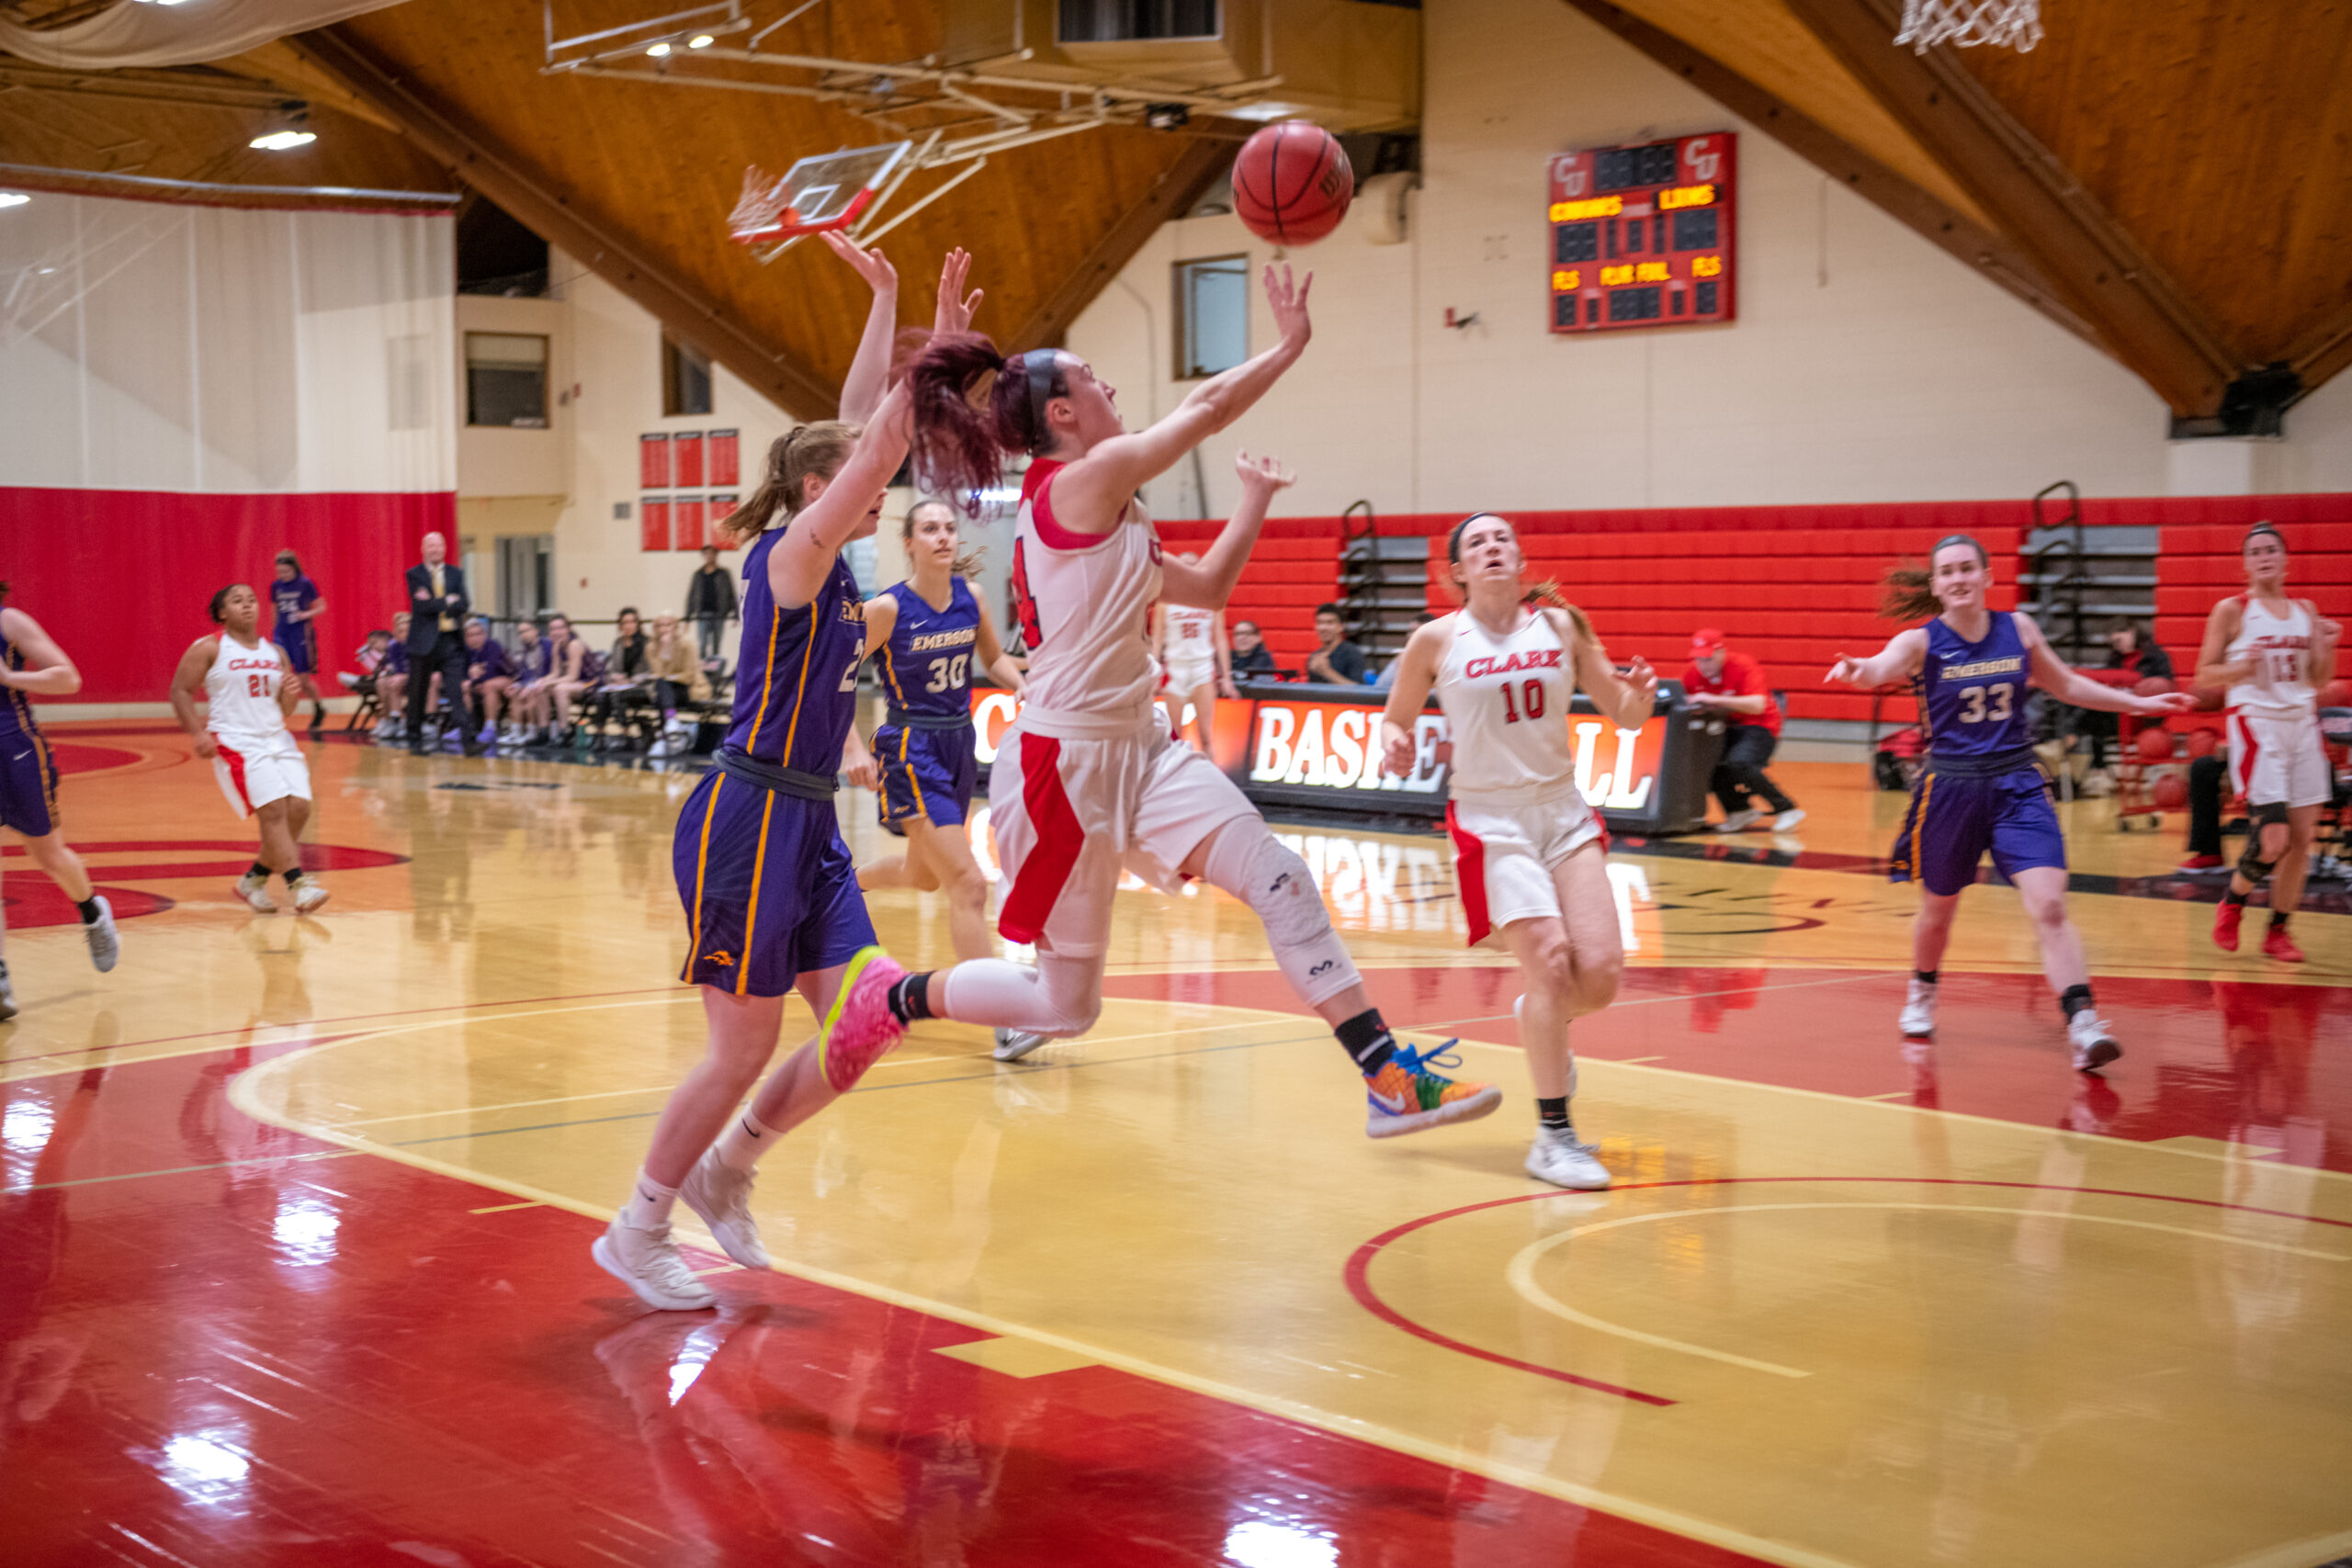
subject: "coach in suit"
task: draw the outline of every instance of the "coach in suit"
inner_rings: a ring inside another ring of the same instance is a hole
[[[439,672],[447,725],[456,728],[467,756],[479,755],[481,747],[466,719],[462,696],[469,659],[461,630],[470,608],[463,569],[446,563],[447,541],[439,532],[428,532],[422,541],[423,563],[407,569],[406,580],[411,614],[407,642],[412,666],[406,701],[410,751],[416,755],[424,755],[424,721],[433,674]]]

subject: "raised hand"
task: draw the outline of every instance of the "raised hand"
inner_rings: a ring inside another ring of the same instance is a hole
[[[1256,488],[1271,493],[1295,483],[1295,475],[1286,468],[1277,457],[1252,458],[1246,450],[1237,452],[1236,468],[1244,488]]]
[[[972,258],[958,246],[950,250],[943,261],[933,333],[965,332],[970,330],[970,323],[985,291],[975,288],[967,297],[963,294]]]
[[[894,268],[878,248],[862,249],[838,231],[823,231],[820,237],[833,252],[859,273],[875,294],[895,296],[899,287],[899,279]]]
[[[1314,274],[1294,284],[1292,271],[1287,263],[1282,265],[1278,280],[1274,263],[1268,263],[1264,271],[1264,284],[1271,310],[1283,342],[1302,349],[1312,335],[1307,299]]]

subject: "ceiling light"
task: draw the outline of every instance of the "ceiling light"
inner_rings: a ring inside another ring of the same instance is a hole
[[[17,192],[0,191],[0,209],[6,209],[23,206],[28,203],[31,198],[28,195]]]
[[[649,56],[659,58],[665,57],[672,52],[672,46],[668,41],[653,43],[646,51]]]
[[[251,148],[272,151],[283,151],[307,144],[317,140],[316,134],[306,130],[289,129],[277,131],[254,138],[248,143]]]
[[[715,36],[706,33],[696,35],[689,40],[688,48],[699,50],[712,46],[716,42]]]

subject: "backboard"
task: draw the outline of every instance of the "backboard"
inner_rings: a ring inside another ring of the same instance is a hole
[[[729,220],[731,236],[741,243],[763,243],[790,240],[829,230],[847,230],[857,221],[899,171],[914,145],[909,140],[890,143],[815,155],[798,160],[782,177],[772,180],[755,166],[747,170],[742,196]]]

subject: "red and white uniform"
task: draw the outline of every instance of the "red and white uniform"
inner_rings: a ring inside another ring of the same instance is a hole
[[[1171,694],[1187,696],[1216,678],[1216,640],[1217,612],[1164,603],[1160,608],[1164,626],[1161,652],[1167,673],[1167,684]]]
[[[1436,682],[1437,697],[1449,724],[1453,757],[1447,826],[1456,849],[1458,883],[1473,945],[1518,919],[1562,916],[1553,869],[1588,842],[1605,839],[1605,827],[1577,789],[1567,715],[1576,686],[1569,649],[1547,615],[1529,608],[1510,634],[1496,637],[1465,610],[1450,615],[1452,637]]]
[[[2226,699],[2232,783],[2249,805],[2283,804],[2291,807],[2324,804],[2332,797],[2331,781],[2317,719],[2317,693],[2308,681],[2306,666],[2314,631],[2311,611],[2301,601],[2290,601],[2287,615],[2274,615],[2256,594],[2244,594],[2241,628],[2225,651],[2225,660],[2254,660],[2255,676],[2230,688]]]
[[[207,727],[219,748],[213,765],[224,795],[240,815],[249,817],[261,807],[289,795],[308,800],[312,796],[306,761],[286,725],[278,694],[287,671],[283,653],[273,641],[263,640],[248,648],[225,632],[218,637],[218,652],[204,680],[209,707]]]
[[[1189,746],[1175,744],[1152,698],[1159,678],[1145,636],[1148,614],[1161,591],[1161,546],[1142,503],[1131,502],[1110,534],[1073,534],[1054,519],[1049,485],[1061,462],[1038,459],[1024,475],[1011,579],[1030,663],[1022,715],[1003,739],[990,778],[990,818],[1005,884],[998,927],[1004,936],[1063,956],[1088,957],[1105,952],[1113,896],[1124,867],[1171,891],[1179,883],[1176,867],[1219,826],[1254,811],[1230,779]]]

